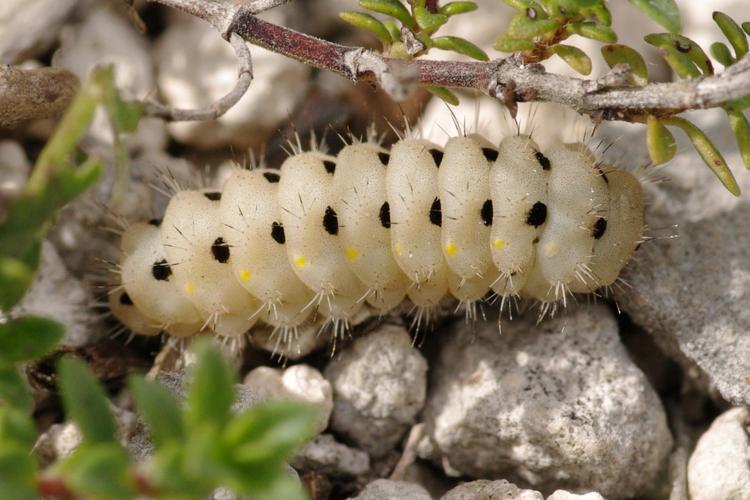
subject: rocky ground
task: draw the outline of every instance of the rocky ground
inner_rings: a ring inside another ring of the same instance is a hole
[[[537,326],[534,309],[512,320],[502,318],[502,335],[489,305],[486,320],[473,324],[448,315],[415,343],[402,318],[366,319],[332,356],[329,345],[312,324],[292,349],[280,346],[285,363],[270,354],[277,346],[268,331],[258,328],[249,347],[227,349],[244,381],[237,386],[241,407],[269,398],[301,399],[322,408],[318,435],[290,463],[315,498],[402,499],[568,499],[635,498],[750,499],[750,310],[745,306],[750,300],[750,181],[720,113],[704,112],[690,117],[706,130],[726,156],[745,192],[735,199],[718,184],[687,143],[680,142],[678,156],[666,166],[643,170],[650,240],[641,247],[611,299],[589,304],[585,299]],[[175,175],[196,178],[203,169],[219,179],[230,161],[248,162],[248,150],[264,153],[268,165],[278,165],[284,154],[280,146],[294,131],[326,133],[332,148],[340,147],[334,132],[351,130],[361,134],[373,120],[382,132],[406,117],[439,143],[455,128],[446,106],[422,93],[400,107],[365,85],[359,86],[253,47],[255,80],[241,102],[217,122],[171,123],[145,119],[127,143],[131,159],[131,184],[124,199],[111,209],[130,219],[143,219],[162,212],[165,200],[150,187],[155,169],[168,167]],[[136,2],[149,31],[142,35],[128,19],[124,3],[87,0],[5,0],[0,7],[0,63],[29,66],[50,65],[66,68],[83,78],[96,63],[115,63],[118,86],[131,98],[152,95],[180,108],[205,105],[229,91],[236,77],[236,64],[230,47],[204,23],[166,9]],[[56,318],[68,325],[67,348],[86,352],[98,374],[116,395],[128,370],[162,369],[161,381],[180,393],[183,359],[164,350],[159,340],[110,338],[117,325],[95,307],[101,291],[92,285],[102,261],[114,261],[117,241],[101,227],[107,224],[100,206],[110,204],[114,175],[112,171],[96,190],[67,208],[46,244],[39,278],[20,309]],[[295,1],[268,14],[269,20],[350,45],[369,43],[367,38],[344,29],[335,13],[354,8],[352,0]],[[0,130],[0,193],[17,192],[54,122],[41,120]],[[45,384],[49,367],[41,364],[30,371],[38,393],[40,425],[46,429],[35,450],[46,464],[74,449],[80,438],[74,426],[64,422]],[[607,124],[597,129],[612,161],[632,168],[646,163],[641,127]],[[499,104],[465,94],[455,112],[459,122],[473,123],[493,141],[514,127]],[[499,0],[482,0],[479,11],[451,30],[489,48],[507,11]],[[688,35],[707,43],[719,36],[709,28],[710,10],[722,9],[744,21],[743,0],[682,3]],[[124,393],[115,399],[123,439],[136,457],[147,457],[150,444]],[[530,114],[538,143],[550,142],[570,115],[557,108],[537,107]],[[642,48],[638,33],[628,28],[635,21],[654,31],[623,1],[612,7],[624,42]],[[112,137],[102,118],[91,129],[83,147],[112,163]],[[652,57],[651,74],[666,77],[667,71]],[[581,128],[570,125],[562,138],[575,139]]]

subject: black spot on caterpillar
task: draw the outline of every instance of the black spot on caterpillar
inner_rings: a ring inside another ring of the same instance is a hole
[[[327,173],[332,175],[335,173],[336,167],[336,163],[328,160],[326,160],[322,162]]]
[[[379,219],[381,223],[382,227],[387,229],[391,227],[390,212],[390,208],[387,201],[381,205],[379,212]]]
[[[221,263],[225,263],[229,261],[230,255],[230,251],[229,247],[222,237],[217,237],[214,241],[211,247],[211,252],[215,260]]]
[[[539,151],[538,151],[536,152],[535,153],[535,157],[544,170],[550,170],[551,166],[550,160],[543,154]]]
[[[498,157],[499,153],[498,151],[492,148],[489,148],[485,147],[481,149],[484,156],[488,161],[492,163],[492,162],[496,161],[497,157]]]
[[[152,275],[154,279],[161,281],[168,281],[172,273],[171,268],[165,259],[162,259],[152,265]]]
[[[337,235],[339,228],[337,214],[330,206],[326,206],[325,213],[323,219],[323,225],[327,233],[331,235]]]
[[[483,204],[480,212],[480,216],[484,225],[487,226],[492,226],[493,212],[492,200],[487,199]]]
[[[129,295],[125,292],[120,296],[119,300],[120,304],[130,306],[134,305],[133,304],[132,300]]]
[[[528,213],[526,221],[527,224],[534,227],[538,227],[545,223],[547,216],[547,207],[544,203],[540,202],[536,202],[532,207]]]
[[[442,218],[441,203],[439,198],[435,198],[430,208],[429,213],[429,219],[432,224],[438,226],[442,226]]]
[[[269,183],[278,183],[280,179],[280,178],[279,174],[272,172],[265,172],[264,171],[263,176]]]
[[[438,149],[433,148],[428,150],[433,159],[437,167],[439,168],[443,159],[444,153]]]
[[[208,199],[212,201],[220,201],[222,196],[221,192],[204,192],[204,196]]]
[[[601,217],[595,222],[592,232],[592,236],[597,240],[601,238],[604,234],[606,230],[607,226],[607,220]]]
[[[380,152],[379,154],[378,152],[378,157],[383,165],[387,166],[390,160],[390,155],[387,153]]]
[[[274,240],[278,243],[283,245],[286,240],[283,225],[275,221],[272,224],[271,235]]]

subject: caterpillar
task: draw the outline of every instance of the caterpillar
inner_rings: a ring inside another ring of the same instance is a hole
[[[541,305],[540,314],[550,313],[572,293],[590,293],[612,286],[644,237],[644,199],[640,183],[632,174],[598,162],[590,149],[582,143],[556,143],[543,152],[527,134],[507,137],[495,146],[476,133],[451,138],[444,147],[416,137],[403,137],[388,150],[376,142],[351,141],[335,157],[316,149],[304,151],[298,146],[279,169],[235,169],[221,190],[178,190],[169,202],[162,219],[129,225],[122,235],[119,267],[122,284],[111,291],[109,301],[113,314],[135,333],[152,336],[162,331],[176,337],[186,337],[207,329],[227,338],[243,335],[259,320],[287,334],[320,313],[337,333],[347,330],[350,321],[365,303],[383,315],[409,298],[417,310],[417,323],[450,295],[466,306],[469,316],[487,296],[499,298],[501,310],[509,299],[536,299]]]

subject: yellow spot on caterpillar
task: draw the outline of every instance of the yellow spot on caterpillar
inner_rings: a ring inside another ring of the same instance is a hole
[[[556,243],[554,242],[549,242],[545,247],[546,256],[551,257],[556,255],[558,251],[558,247]]]
[[[239,272],[239,279],[244,282],[245,282],[249,281],[251,276],[251,272],[248,270],[244,269]]]
[[[295,266],[300,267],[300,268],[305,266],[307,264],[307,260],[306,258],[302,256],[299,256],[294,259]]]
[[[395,252],[398,257],[402,256],[403,251],[402,246],[400,242],[396,242],[393,247]]]
[[[185,282],[184,288],[185,292],[189,295],[191,295],[195,293],[196,289],[195,285],[191,282],[187,282],[186,284]]]
[[[507,243],[506,240],[497,238],[499,239],[495,239],[493,243],[495,249],[499,250],[505,247],[506,243]]]
[[[345,254],[348,260],[350,261],[354,261],[358,259],[360,255],[356,248],[355,248],[351,246],[347,246],[345,250]]]
[[[449,242],[445,244],[445,251],[447,255],[452,256],[456,255],[461,250],[458,246],[451,242]]]

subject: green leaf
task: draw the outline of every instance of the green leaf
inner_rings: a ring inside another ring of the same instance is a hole
[[[635,6],[643,12],[649,17],[672,33],[679,33],[681,30],[681,22],[679,9],[674,0],[628,0]]]
[[[676,141],[671,133],[656,117],[649,115],[647,119],[647,143],[649,154],[653,163],[656,165],[667,162],[673,158],[676,152]]]
[[[617,37],[614,31],[609,27],[605,25],[588,21],[566,24],[566,30],[571,33],[605,43],[614,43],[617,41]]]
[[[507,35],[511,38],[519,40],[530,40],[537,37],[553,33],[561,26],[557,20],[547,18],[543,19],[538,18],[534,19],[529,18],[526,13],[515,14],[508,27]]]
[[[40,497],[36,489],[35,478],[36,467],[34,461],[28,449],[17,445],[8,445],[0,448],[0,498],[18,500],[36,500]]]
[[[400,29],[396,25],[392,20],[387,20],[383,22],[383,24],[391,35],[392,43],[400,41],[401,35]]]
[[[630,67],[632,78],[635,84],[640,85],[646,85],[648,82],[648,72],[646,64],[641,55],[634,49],[628,46],[620,44],[609,44],[601,47],[601,53],[610,68],[614,67],[617,64],[626,64]]]
[[[478,7],[476,3],[469,1],[453,1],[455,2],[450,2],[440,7],[439,10],[440,13],[450,17],[451,16],[464,13],[475,11]]]
[[[294,451],[313,436],[319,412],[313,407],[299,403],[283,402],[268,402],[252,408],[235,418],[226,426],[223,441],[227,449],[232,449],[231,455],[235,463],[247,465],[259,465],[274,467],[285,462]]]
[[[372,33],[386,46],[392,43],[391,35],[383,23],[374,17],[366,13],[347,11],[339,13],[339,17],[344,21],[354,26],[368,31]]]
[[[416,6],[413,10],[414,17],[419,27],[427,33],[432,33],[448,21],[448,16],[440,13],[431,13],[426,7],[420,6]]]
[[[735,179],[724,158],[715,146],[705,134],[693,124],[685,119],[677,117],[661,119],[665,125],[676,126],[683,130],[692,142],[695,148],[706,164],[714,173],[728,190],[736,196],[740,195],[741,191]]]
[[[682,40],[689,40],[672,34],[663,33],[659,34],[650,34],[643,38],[648,43],[657,47],[666,61],[681,78],[696,78],[702,75],[701,69],[696,63],[694,50],[697,45],[690,41],[685,44]]]
[[[234,379],[228,366],[218,351],[206,342],[198,342],[195,348],[196,360],[191,372],[192,378],[187,399],[189,409],[188,416],[189,427],[194,428],[205,422],[214,423],[222,427],[228,419],[234,395],[233,383]]]
[[[67,416],[75,422],[83,435],[84,443],[92,444],[103,443],[116,443],[116,426],[104,391],[90,370],[81,360],[71,357],[65,357],[58,364],[58,370],[62,400]]]
[[[56,468],[64,477],[66,483],[71,490],[79,496],[88,499],[99,499],[103,500],[118,499],[129,500],[136,497],[137,488],[130,474],[130,463],[127,453],[119,444],[113,443],[82,446],[63,462],[58,463]]]
[[[8,311],[21,300],[33,281],[34,274],[31,268],[21,260],[14,258],[0,255],[0,311]]]
[[[405,26],[411,29],[417,28],[415,22],[411,15],[401,1],[397,0],[359,0],[359,5],[365,9],[387,15],[397,19]]]
[[[17,366],[0,365],[0,403],[4,403],[25,412],[30,412],[33,404],[32,398],[27,384],[25,380],[19,372]]]
[[[497,38],[494,47],[497,50],[503,52],[519,52],[532,49],[535,47],[534,43],[528,40],[522,40],[511,38],[507,33]]]
[[[743,22],[741,25],[743,30],[746,34],[750,35],[750,22]]]
[[[527,8],[533,5],[533,0],[503,0],[506,4],[518,10],[522,10]]]
[[[129,387],[133,398],[140,414],[144,418],[152,440],[158,448],[170,441],[178,441],[184,438],[183,422],[177,401],[167,389],[157,384],[146,381],[142,376],[134,375],[129,378]]]
[[[750,124],[744,114],[741,110],[727,110],[728,118],[729,116],[730,125],[735,135],[738,145],[739,150],[746,168],[750,169]]]
[[[49,352],[64,335],[65,329],[60,323],[44,318],[33,316],[26,316],[11,320],[4,324],[0,324],[0,362],[15,363],[33,360],[38,358]]]
[[[133,102],[127,102],[123,100],[119,92],[112,81],[105,93],[105,98],[104,103],[110,120],[113,125],[116,132],[132,132],[136,130],[143,111],[140,104]]]
[[[7,446],[11,443],[16,444],[28,450],[32,448],[37,438],[37,432],[33,422],[26,412],[9,406],[0,406],[0,448]]]
[[[434,47],[444,50],[448,50],[460,53],[481,61],[488,61],[489,58],[485,52],[472,43],[462,38],[451,36],[434,37],[432,40]]]
[[[551,47],[551,51],[562,59],[577,72],[586,75],[591,74],[592,64],[590,59],[586,54],[586,53],[576,47],[562,44],[558,44]]]
[[[714,20],[734,49],[736,58],[739,59],[748,53],[748,43],[746,35],[741,27],[729,16],[716,10],[713,14]]]
[[[724,43],[720,42],[713,42],[710,47],[710,52],[713,57],[719,62],[726,67],[732,65],[735,61],[728,47]]]
[[[458,97],[452,92],[448,89],[444,87],[429,85],[425,85],[424,88],[437,97],[441,99],[447,103],[453,105],[458,105],[459,101]]]

